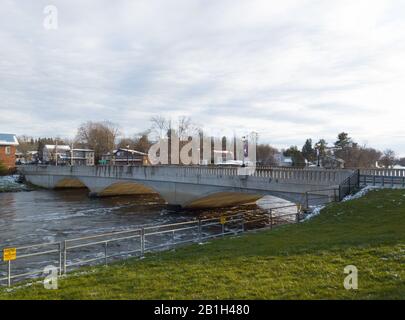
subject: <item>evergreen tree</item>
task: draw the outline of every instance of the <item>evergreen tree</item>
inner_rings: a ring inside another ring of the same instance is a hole
[[[328,144],[324,139],[320,139],[315,145],[315,149],[319,150],[319,155],[322,156],[326,155],[326,151],[327,145]]]
[[[386,168],[392,168],[396,161],[396,156],[394,151],[390,149],[388,149],[384,151],[382,157],[380,161],[380,164],[384,166]]]
[[[302,148],[302,154],[304,157],[306,159],[311,162],[313,162],[316,158],[316,153],[313,147],[312,143],[312,139],[307,139],[303,147]]]
[[[290,148],[284,151],[284,156],[290,157],[292,158],[293,166],[296,167],[305,167],[306,165],[305,159],[301,151],[299,151],[297,146],[291,146]]]
[[[348,135],[347,133],[343,132],[338,135],[338,139],[335,143],[335,147],[342,149],[343,149],[350,146],[352,144],[352,140]]]

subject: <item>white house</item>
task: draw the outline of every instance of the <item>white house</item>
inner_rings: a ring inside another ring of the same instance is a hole
[[[278,153],[274,155],[274,159],[276,163],[277,166],[286,167],[290,167],[294,164],[293,163],[292,157],[287,157],[282,154],[282,153]]]
[[[67,153],[68,152],[70,151],[70,147],[67,145],[46,145],[43,147],[42,154],[42,159],[43,163],[53,163],[62,164],[66,163]]]

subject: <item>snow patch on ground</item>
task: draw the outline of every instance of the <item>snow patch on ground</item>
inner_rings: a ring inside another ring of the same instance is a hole
[[[366,186],[355,194],[346,196],[342,201],[343,202],[349,201],[360,198],[366,195],[370,191],[379,189],[378,187],[372,186]],[[302,222],[307,221],[320,214],[323,208],[324,210],[325,206],[326,205],[318,205],[320,206],[316,206],[310,207],[311,211],[309,214],[308,213],[302,221],[301,219]]]
[[[325,208],[325,206],[323,205],[318,205],[320,206],[316,206],[309,208],[311,209],[311,213],[307,214],[303,220],[300,221],[302,222],[307,221],[320,214],[321,210]]]
[[[380,189],[379,187],[371,186],[367,186],[365,187],[356,193],[355,194],[346,196],[342,201],[343,202],[344,202],[360,198],[364,196],[369,192],[371,191]]]

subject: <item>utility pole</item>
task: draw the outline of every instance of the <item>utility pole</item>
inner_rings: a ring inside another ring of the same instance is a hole
[[[242,143],[243,143],[242,147],[243,151],[243,162],[242,167],[245,167],[245,157],[249,156],[248,155],[247,142],[247,140],[245,136],[243,136],[242,139]]]
[[[55,144],[55,165],[58,166],[58,155],[57,151],[58,145],[58,141],[56,137]]]

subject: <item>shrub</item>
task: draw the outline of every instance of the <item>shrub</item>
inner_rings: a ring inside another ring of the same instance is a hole
[[[8,170],[6,166],[0,161],[0,175],[4,175],[8,174]]]

